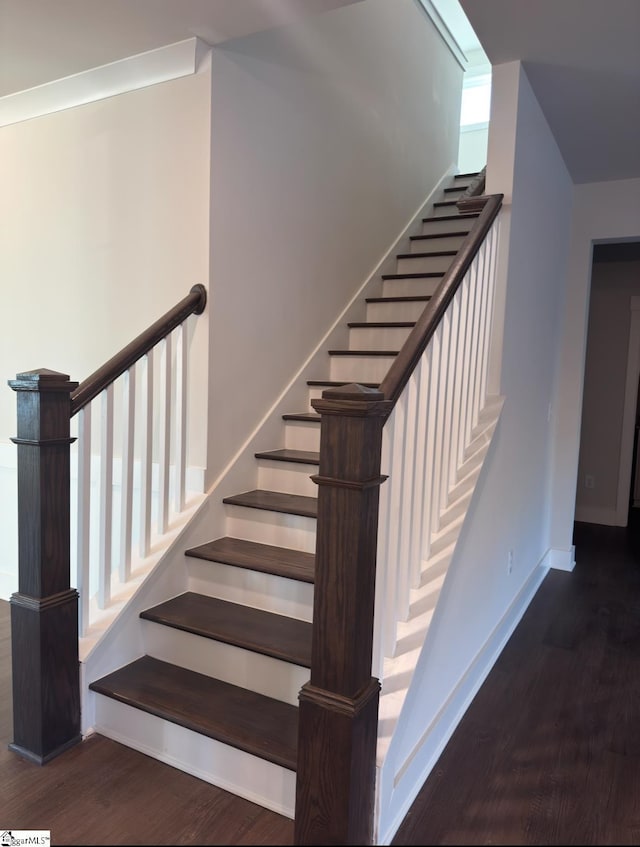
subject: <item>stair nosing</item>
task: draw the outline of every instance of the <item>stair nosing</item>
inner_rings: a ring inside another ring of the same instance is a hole
[[[282,416],[283,420],[288,421],[292,421],[314,423],[320,423],[321,419],[320,415],[316,413],[301,412],[299,413],[284,413]]]
[[[469,233],[468,229],[464,231],[449,231],[441,233],[426,234],[422,234],[410,236],[410,241],[437,239],[451,237],[466,237]]]
[[[445,275],[445,271],[431,271],[427,272],[391,273],[382,275],[382,280],[420,279],[430,279],[441,278]]]
[[[437,221],[449,221],[462,220],[479,217],[480,212],[465,212],[458,215],[439,215],[422,218],[422,222],[425,223]]]
[[[272,461],[296,464],[311,465],[319,465],[319,451],[307,451],[293,450],[284,448],[268,451],[259,451],[254,454],[255,458]]]
[[[329,350],[328,353],[331,356],[379,356],[394,357],[398,355],[398,351],[374,350],[360,350],[341,349],[337,350]]]
[[[368,322],[350,322],[346,325],[350,328],[360,329],[367,328],[411,328],[415,326],[416,321],[398,321],[394,322],[372,321]]]
[[[421,252],[397,254],[396,258],[399,260],[412,259],[437,257],[456,256],[458,252],[457,250],[448,250],[446,251],[439,251]]]
[[[418,295],[412,296],[383,297],[372,297],[366,298],[366,303],[396,302],[426,302],[433,298],[431,295]]]
[[[307,385],[313,387],[327,386],[330,387],[341,387],[352,384],[352,381],[338,380],[317,380],[307,380]],[[378,388],[380,383],[367,382],[360,382],[357,383],[365,387]]]

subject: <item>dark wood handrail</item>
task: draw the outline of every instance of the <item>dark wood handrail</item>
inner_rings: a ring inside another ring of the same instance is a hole
[[[495,194],[482,197],[483,207],[479,217],[467,236],[454,260],[393,363],[379,387],[385,399],[395,405],[411,375],[422,355],[476,255],[502,204],[503,194]]]
[[[207,295],[204,285],[198,284],[190,288],[190,293],[125,347],[81,383],[71,395],[71,418],[148,352],[191,314],[201,315],[206,305]]]

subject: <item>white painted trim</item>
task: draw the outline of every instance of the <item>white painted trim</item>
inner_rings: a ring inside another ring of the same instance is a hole
[[[630,325],[625,390],[621,434],[617,497],[616,504],[616,521],[614,525],[623,526],[627,525],[630,492],[636,407],[638,394],[638,383],[640,372],[640,296],[631,296],[630,301],[631,318]]]
[[[562,570],[570,572],[575,568],[575,545],[572,545],[570,549],[566,550],[558,548],[549,548],[542,561],[542,565],[550,569]]]
[[[132,56],[18,92],[0,98],[0,126],[5,126],[103,99],[196,73],[211,47],[196,36],[182,41]]]
[[[387,827],[383,835],[378,837],[377,844],[386,845],[390,844],[396,832],[472,701],[485,680],[548,572],[543,558],[531,573],[509,607],[470,664],[435,717],[397,771],[394,778],[394,790],[402,793],[403,801],[391,823]],[[439,734],[438,742],[432,750],[428,749],[429,738],[437,729]],[[410,778],[410,784],[404,784]]]
[[[600,524],[610,526],[618,526],[618,519],[617,510],[610,508],[583,506],[576,506],[575,513],[575,520],[581,522]]]
[[[466,70],[468,63],[467,57],[460,46],[438,11],[432,0],[418,0],[418,5],[420,5],[433,24],[452,54],[463,70]]]

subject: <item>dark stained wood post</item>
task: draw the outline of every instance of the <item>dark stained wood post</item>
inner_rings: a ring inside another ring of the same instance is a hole
[[[371,844],[373,834],[379,681],[371,675],[379,487],[384,478],[380,476],[382,428],[391,407],[380,391],[355,384],[325,391],[322,398],[311,405],[322,415],[319,475],[313,478],[319,484],[311,679],[300,691],[299,734],[295,824],[295,844]]]
[[[70,465],[70,394],[77,386],[67,375],[43,369],[18,374],[9,384],[17,393],[18,435],[13,440],[18,446],[18,505],[19,591],[11,596],[11,612],[14,738],[9,748],[32,761],[43,764],[81,740],[78,641],[78,592],[70,587]]]

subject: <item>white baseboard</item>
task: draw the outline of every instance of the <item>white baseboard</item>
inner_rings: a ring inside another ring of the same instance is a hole
[[[550,569],[555,569],[567,571],[572,571],[575,567],[575,544],[568,550],[557,548],[549,548],[542,561],[543,565]]]
[[[204,56],[211,47],[196,36],[185,40],[132,56],[18,92],[0,98],[0,126],[5,126],[78,106],[192,74],[197,73]]]
[[[379,833],[376,843],[382,845],[390,844],[396,832],[465,713],[496,661],[505,645],[520,621],[548,571],[544,556],[540,563],[535,567],[507,610],[458,682],[441,708],[397,771],[393,780],[393,794],[402,798],[390,821],[379,821]]]

